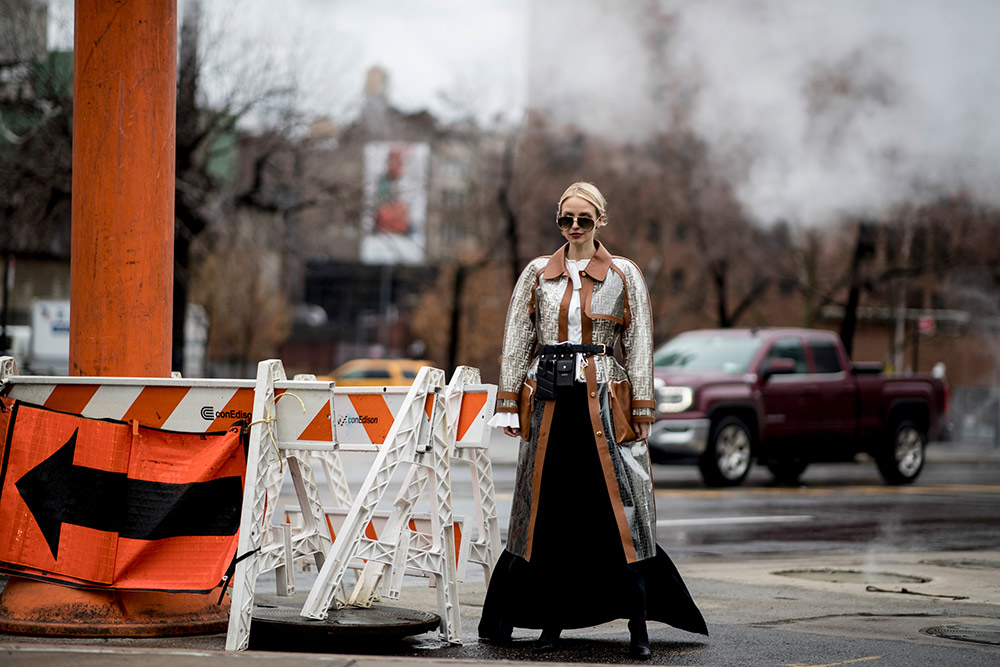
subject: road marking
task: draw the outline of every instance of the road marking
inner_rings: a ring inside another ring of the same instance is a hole
[[[821,665],[808,665],[805,663],[796,663],[786,664],[786,667],[834,667],[842,665],[853,664],[882,658],[882,656],[868,656],[870,657],[865,657],[833,663],[828,663]]]
[[[766,516],[751,516],[717,517],[682,519],[660,520],[655,523],[659,527],[696,525],[697,526],[710,525],[735,524],[781,523],[809,521],[815,518],[811,515],[768,515]]]
[[[732,498],[739,494],[748,495],[789,496],[793,495],[806,496],[877,495],[932,495],[936,494],[973,493],[1000,494],[1000,485],[939,484],[928,486],[865,486],[861,485],[841,486],[793,487],[747,487],[723,489],[656,489],[654,494],[659,497],[727,497]]]

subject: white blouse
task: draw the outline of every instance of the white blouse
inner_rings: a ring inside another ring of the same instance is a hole
[[[582,284],[579,274],[584,269],[591,259],[573,260],[565,259],[566,267],[573,286],[573,291],[568,310],[567,340],[559,344],[582,344],[582,318],[580,292]],[[492,427],[499,428],[509,427],[520,428],[519,417],[516,412],[497,412],[487,424]],[[586,364],[582,354],[576,353],[575,373],[577,381],[586,382],[584,372]]]

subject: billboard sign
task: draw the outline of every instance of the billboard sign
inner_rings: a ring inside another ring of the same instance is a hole
[[[364,148],[364,206],[362,224],[361,258],[363,262],[373,264],[421,264],[425,261],[429,158],[429,145],[425,143],[399,142],[369,142]]]

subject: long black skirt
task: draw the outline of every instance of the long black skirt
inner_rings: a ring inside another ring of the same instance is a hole
[[[586,385],[578,382],[573,388],[558,391],[543,467],[530,562],[505,550],[499,558],[489,584],[479,628],[480,638],[502,640],[509,636],[512,627],[565,629],[587,627],[618,619],[660,621],[686,631],[708,635],[706,624],[672,561],[658,545],[655,557],[629,564],[626,560],[588,416]]]

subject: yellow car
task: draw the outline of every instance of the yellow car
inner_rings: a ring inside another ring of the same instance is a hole
[[[323,380],[332,380],[339,386],[368,386],[411,385],[419,369],[425,366],[432,366],[433,362],[426,360],[396,359],[357,359],[347,362],[338,367],[328,375],[317,378]]]

